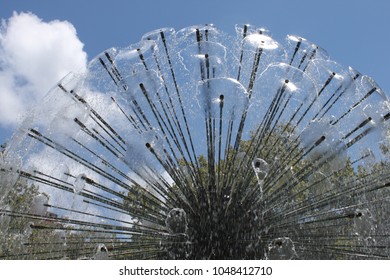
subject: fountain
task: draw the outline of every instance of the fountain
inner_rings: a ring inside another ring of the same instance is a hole
[[[268,31],[250,25],[236,26],[236,36],[225,33],[212,25],[198,25],[176,31],[167,27],[145,34],[139,43],[120,49],[111,48],[103,52],[90,62],[86,73],[72,73],[62,79],[28,115],[0,155],[0,259],[376,259],[389,258],[389,188],[390,184],[389,159],[389,130],[390,106],[386,95],[373,79],[331,60],[325,50],[300,36],[290,35],[281,43],[273,39]]]

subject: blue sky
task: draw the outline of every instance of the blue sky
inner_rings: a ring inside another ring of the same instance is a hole
[[[373,77],[385,92],[390,92],[389,68],[390,58],[389,48],[390,44],[390,1],[376,0],[367,1],[357,0],[346,1],[334,0],[321,1],[307,0],[286,1],[281,0],[257,1],[233,0],[214,1],[208,0],[186,1],[175,1],[171,0],[159,1],[144,0],[132,1],[117,0],[105,1],[100,0],[90,1],[71,0],[61,1],[44,0],[38,1],[8,0],[0,0],[0,17],[3,21],[2,33],[4,33],[9,18],[13,16],[13,12],[32,12],[44,22],[56,20],[70,22],[76,30],[78,38],[84,45],[84,50],[90,60],[102,51],[112,46],[123,47],[138,41],[144,33],[162,27],[173,27],[177,30],[187,26],[204,23],[213,23],[225,32],[234,33],[235,24],[248,23],[271,30],[274,38],[281,41],[288,34],[297,34],[319,45],[328,51],[332,59],[346,66],[351,65],[362,73]],[[0,144],[8,140],[16,127],[12,124],[2,124],[0,119]],[[57,81],[49,81],[40,89],[46,93]],[[0,59],[0,72],[6,70]],[[23,106],[29,107],[28,103]]]

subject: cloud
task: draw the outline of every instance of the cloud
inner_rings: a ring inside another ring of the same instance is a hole
[[[87,55],[83,50],[83,44],[77,36],[76,30],[70,22],[57,20],[45,22],[32,13],[14,13],[12,17],[7,20],[3,20],[0,29],[0,126],[7,127],[13,127],[19,123],[26,112],[39,100],[63,77],[70,72],[81,72],[86,71]]]

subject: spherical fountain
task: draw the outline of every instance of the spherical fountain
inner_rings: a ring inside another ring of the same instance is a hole
[[[322,48],[300,36],[290,35],[281,43],[273,39],[268,31],[249,25],[237,26],[235,36],[225,33],[212,25],[200,25],[177,30],[166,28],[146,33],[138,43],[121,49],[112,48],[103,52],[90,62],[86,73],[72,73],[62,79],[37,106],[30,111],[0,156],[0,258],[5,259],[348,259],[389,258],[389,188],[390,184],[389,153],[389,130],[390,106],[386,95],[373,79],[331,60]]]

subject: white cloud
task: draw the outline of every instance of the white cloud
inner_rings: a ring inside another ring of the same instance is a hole
[[[86,70],[87,55],[83,50],[83,43],[78,39],[76,30],[70,22],[57,20],[49,22],[45,22],[32,13],[15,13],[7,21],[3,20],[0,31],[0,126],[14,126],[18,124],[25,113],[39,100],[63,77],[70,72],[81,72]]]

